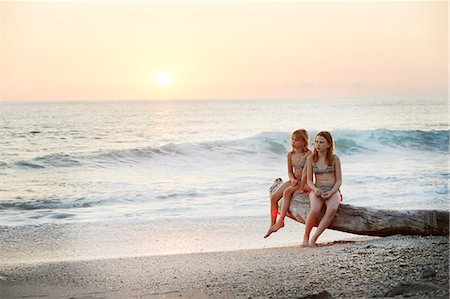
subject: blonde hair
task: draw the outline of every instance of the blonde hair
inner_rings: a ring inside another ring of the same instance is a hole
[[[327,150],[327,154],[326,159],[328,163],[328,165],[332,165],[332,164],[334,161],[334,144],[332,136],[328,131],[322,131],[318,133],[315,138],[316,138],[319,136],[320,136],[326,139],[329,144],[331,145]],[[317,162],[318,158],[318,153],[316,148],[314,148],[313,155],[312,155],[314,163],[315,162]]]
[[[309,149],[309,136],[308,132],[304,129],[300,129],[295,131],[291,134],[291,139],[293,135],[294,136],[303,141],[303,145],[302,152],[307,152]],[[293,153],[294,151],[295,150],[290,151]]]

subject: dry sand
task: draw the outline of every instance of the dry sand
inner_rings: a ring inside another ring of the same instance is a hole
[[[154,298],[340,298],[384,297],[449,298],[449,250],[448,237],[393,236],[365,241],[350,241],[329,243],[316,248],[289,247],[234,251],[120,258],[53,262],[19,263],[12,264],[2,263],[0,271],[0,298],[52,297],[57,298],[87,298],[91,297],[110,298],[127,298],[131,297]]]

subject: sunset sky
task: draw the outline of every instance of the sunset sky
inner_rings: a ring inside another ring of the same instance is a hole
[[[420,97],[446,98],[448,89],[448,1],[389,2],[367,1],[340,2],[292,1],[269,2],[249,1],[196,2],[152,1],[127,2],[113,1],[90,1],[32,2],[2,1],[1,6],[1,95],[3,100],[196,99],[370,98],[387,97],[415,98]]]

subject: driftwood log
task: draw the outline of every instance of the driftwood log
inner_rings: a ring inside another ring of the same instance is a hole
[[[407,235],[430,235],[445,236],[449,235],[449,212],[440,210],[384,210],[362,207],[353,206],[345,203],[341,203],[336,215],[329,228],[336,230],[355,234],[377,236],[386,236],[398,234]],[[310,205],[308,195],[301,193],[295,193],[291,201],[287,216],[299,222],[304,224],[310,209]],[[282,179],[277,178],[270,189],[271,194],[277,190],[283,183]],[[324,215],[325,207],[321,213],[319,219]],[[283,202],[280,199],[279,206]]]

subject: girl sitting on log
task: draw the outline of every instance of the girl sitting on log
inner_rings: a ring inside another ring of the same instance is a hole
[[[307,184],[311,190],[309,196],[311,208],[306,220],[306,227],[303,242],[303,246],[317,246],[316,241],[321,234],[331,223],[340,205],[341,197],[339,190],[342,183],[341,165],[338,156],[334,154],[334,146],[333,139],[330,133],[326,131],[321,131],[315,137],[313,154],[309,156],[306,162]],[[319,215],[324,204],[326,208],[325,214],[320,221],[316,230],[310,241],[310,233],[314,225],[317,221]],[[316,177],[313,183],[313,175]]]
[[[305,165],[307,158],[311,153],[309,146],[309,137],[307,132],[304,128],[293,132],[291,136],[291,141],[292,151],[289,152],[287,156],[288,172],[289,180],[282,185],[271,195],[270,202],[271,226],[264,237],[267,238],[272,233],[283,227],[284,227],[284,219],[288,210],[291,198],[294,192],[298,190],[304,191],[306,184],[306,174]],[[281,198],[283,198],[282,210],[280,217],[277,222],[278,207],[278,203]]]

